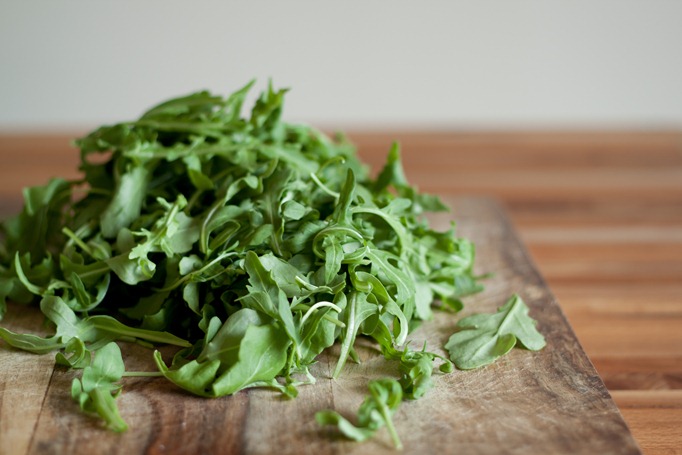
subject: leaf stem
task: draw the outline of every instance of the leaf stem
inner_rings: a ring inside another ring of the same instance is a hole
[[[62,228],[62,233],[69,237],[71,241],[75,243],[85,252],[90,256],[93,257],[93,252],[91,248],[86,244],[71,230],[66,226]]]
[[[345,328],[346,324],[339,320],[331,317],[327,314],[325,314],[322,318],[327,321],[332,323],[337,326],[341,328]],[[291,309],[294,310],[301,310],[308,311],[312,310],[310,306],[302,303],[298,303]]]
[[[308,317],[312,314],[314,310],[316,310],[321,307],[328,307],[334,309],[339,314],[342,310],[338,306],[331,302],[327,301],[319,301],[309,308],[300,321],[301,325],[304,324]]]
[[[322,191],[331,196],[337,199],[341,196],[339,193],[332,190],[328,187],[320,180],[319,179],[315,173],[310,173],[310,175],[311,179],[315,182]]]
[[[157,332],[149,330],[131,328],[122,324],[114,329],[107,325],[92,320],[98,316],[90,318],[93,323],[93,327],[110,333],[115,334],[122,338],[128,336],[134,339],[140,339],[152,342],[163,343],[183,347],[191,347],[191,343],[187,341],[168,334],[165,332]]]
[[[397,450],[402,450],[403,446],[401,441],[395,428],[393,423],[391,414],[387,406],[383,403],[379,403],[379,411],[383,417],[388,431]]]

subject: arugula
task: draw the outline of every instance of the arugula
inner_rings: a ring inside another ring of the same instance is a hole
[[[0,337],[7,345],[41,354],[56,351],[56,363],[69,368],[84,368],[82,379],[74,381],[73,394],[84,410],[99,414],[114,431],[126,429],[114,402],[124,376],[160,376],[195,394],[210,397],[233,394],[250,387],[269,387],[293,398],[299,386],[316,381],[308,369],[332,344],[341,345],[333,377],[341,375],[348,359],[359,361],[355,348],[359,336],[374,339],[387,359],[399,363],[400,378],[370,382],[370,395],[353,430],[342,418],[324,414],[326,424],[335,422],[356,439],[386,425],[399,446],[390,417],[403,398],[418,399],[432,386],[435,363],[444,374],[452,370],[452,363],[436,353],[409,348],[409,332],[419,321],[431,319],[435,302],[452,311],[460,311],[463,298],[483,289],[473,271],[475,248],[469,240],[430,228],[423,213],[447,209],[437,197],[418,192],[404,177],[398,144],[394,144],[377,179],[372,179],[350,143],[341,135],[331,138],[309,126],[289,124],[281,120],[285,90],[265,89],[247,114],[241,112],[253,81],[226,98],[203,91],[162,102],[133,121],[103,126],[74,142],[80,150],[82,178],[75,180],[54,179],[43,186],[25,189],[23,211],[0,224],[0,319],[6,311],[6,300],[24,304],[38,303],[54,333],[45,337],[0,329]],[[448,343],[454,363],[463,368],[474,366],[504,351],[518,341],[530,349],[541,347],[518,303],[512,303],[501,316],[472,320],[474,329],[458,332]],[[164,360],[158,351],[153,356],[158,372],[125,373],[117,341],[138,343],[151,348],[156,344],[172,344],[180,348],[173,358]]]
[[[536,330],[536,322],[528,316],[528,308],[518,295],[514,295],[494,314],[477,314],[463,318],[458,323],[456,328],[461,329],[451,336],[445,346],[449,353],[451,359],[459,369],[473,369],[488,365],[511,350],[517,344],[534,351],[542,349],[545,345],[544,337]]]
[[[401,404],[403,395],[401,386],[395,379],[381,379],[370,381],[368,385],[369,394],[358,410],[357,427],[335,411],[323,411],[316,413],[316,421],[322,425],[336,425],[343,435],[353,440],[361,442],[373,436],[377,430],[386,425],[395,447],[399,450],[403,447],[393,423],[392,416]]]
[[[116,396],[120,393],[121,385],[115,383],[121,380],[125,370],[120,349],[115,343],[109,343],[98,350],[92,363],[84,368],[81,380],[74,378],[72,385],[72,396],[79,404],[82,410],[91,413],[97,413],[106,423],[109,428],[118,432],[125,431],[128,427],[124,420],[120,417],[119,412],[114,400]]]

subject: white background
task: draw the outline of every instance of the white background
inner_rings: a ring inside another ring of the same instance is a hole
[[[584,128],[639,127],[682,127],[682,2],[676,1],[415,1],[195,1],[0,0],[0,131],[84,128],[134,118],[153,104],[170,97],[205,88],[226,95],[255,77],[261,90],[271,77],[276,87],[290,87],[284,117],[325,127],[366,128],[409,126],[431,128],[500,128],[575,127]]]

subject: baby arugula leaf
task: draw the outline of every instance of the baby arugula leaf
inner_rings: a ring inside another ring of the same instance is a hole
[[[388,378],[370,381],[368,385],[369,394],[358,410],[356,426],[335,411],[323,411],[316,413],[316,421],[322,425],[336,425],[341,433],[348,438],[359,442],[367,440],[375,434],[381,427],[386,426],[394,444],[398,450],[402,449],[402,444],[393,424],[392,416],[401,404],[403,395],[401,386],[396,380]]]
[[[122,228],[127,228],[135,220],[140,216],[144,199],[146,195],[146,189],[149,182],[150,176],[149,170],[143,166],[138,166],[127,168],[121,168],[124,166],[115,166],[114,171],[115,187],[109,204],[100,215],[100,224],[102,228],[102,233],[106,239],[115,237]]]
[[[337,363],[333,375],[334,378],[338,378],[352,349],[361,325],[364,321],[376,314],[378,310],[377,306],[370,303],[367,299],[367,294],[359,292],[352,292],[342,315],[345,325],[341,335],[341,349]]]
[[[124,365],[119,347],[113,341],[98,350],[90,366],[84,368],[81,379],[74,378],[72,385],[72,396],[79,404],[82,410],[89,413],[96,413],[104,420],[109,428],[117,432],[125,431],[128,427],[124,420],[120,416],[115,401],[120,392],[121,386],[115,383],[120,381],[125,371]]]
[[[259,385],[264,382],[270,382],[284,369],[287,359],[287,353],[290,343],[283,331],[272,324],[266,324],[261,326],[252,325],[248,327],[240,344],[238,361],[233,365],[213,383],[212,389],[215,396],[220,396],[232,394],[242,389]]]
[[[495,314],[477,314],[463,318],[457,324],[458,331],[450,337],[445,346],[449,353],[451,359],[459,369],[472,369],[487,365],[509,352],[517,343],[530,350],[541,350],[545,345],[544,337],[536,330],[536,322],[528,316],[528,308],[518,295],[513,295]]]
[[[7,344],[15,348],[20,349],[38,354],[45,354],[65,347],[65,344],[61,342],[60,337],[57,336],[44,338],[33,334],[21,334],[13,332],[0,326],[0,338],[4,340]]]
[[[290,342],[285,332],[273,324],[265,323],[265,316],[252,309],[244,308],[228,319],[206,345],[197,358],[177,369],[170,369],[165,365],[159,353],[155,354],[157,365],[164,376],[179,386],[196,394],[206,396],[221,396],[234,393],[245,388],[261,385],[272,381],[285,367]]]

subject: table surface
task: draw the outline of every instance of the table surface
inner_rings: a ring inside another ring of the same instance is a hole
[[[407,178],[424,191],[445,195],[484,195],[496,197],[503,204],[567,316],[580,341],[620,409],[632,433],[645,454],[682,453],[682,131],[545,132],[459,132],[389,131],[349,133],[364,160],[375,169],[380,166],[393,140],[401,141]],[[52,175],[75,176],[78,156],[68,143],[76,134],[0,134],[0,212],[3,216],[19,209],[21,187],[43,183]]]

